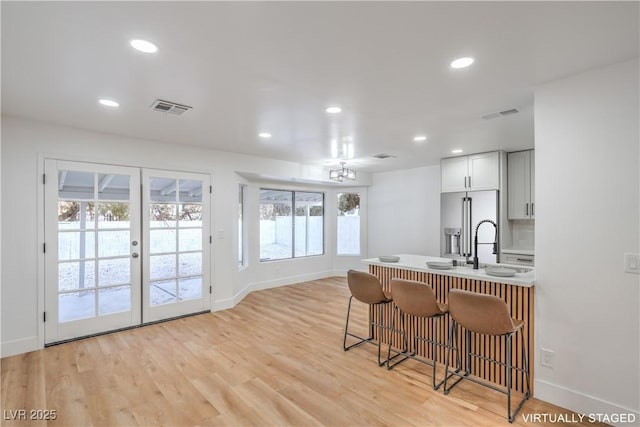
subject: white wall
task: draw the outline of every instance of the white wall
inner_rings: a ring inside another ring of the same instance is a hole
[[[335,263],[342,269],[342,260],[335,257],[335,222],[331,217],[337,215],[336,203],[327,203],[325,255],[264,263],[259,263],[259,229],[258,198],[260,183],[248,182],[237,175],[235,171],[300,180],[315,181],[328,180],[328,171],[320,167],[229,153],[194,147],[121,137],[3,116],[2,121],[2,194],[2,271],[1,341],[3,356],[34,350],[42,345],[42,314],[39,308],[43,291],[38,263],[41,259],[42,227],[39,218],[38,194],[42,191],[40,172],[43,156],[73,160],[208,173],[212,175],[213,191],[212,231],[214,242],[212,253],[213,310],[231,307],[252,290],[333,275]],[[238,270],[237,252],[238,185],[241,181],[248,184],[246,213],[248,242],[248,267]],[[325,191],[328,202],[335,199],[335,194],[341,186],[290,185],[282,182],[282,189]],[[368,185],[369,174],[359,173],[356,185]]]
[[[640,223],[639,63],[635,60],[587,72],[543,85],[535,90],[536,178],[536,302],[535,321],[536,337],[535,396],[582,413],[640,411],[640,350],[640,276],[623,272],[623,253],[640,253]],[[541,347],[555,352],[554,369],[543,367],[539,364]]]
[[[440,166],[430,166],[397,171],[371,174],[372,185],[369,189],[368,244],[369,257],[402,253],[440,256]]]

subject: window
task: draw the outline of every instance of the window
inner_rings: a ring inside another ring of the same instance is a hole
[[[244,248],[244,239],[245,235],[244,230],[244,208],[245,192],[246,186],[242,184],[239,185],[238,200],[238,263],[241,268],[245,265]]]
[[[360,255],[360,193],[339,193],[337,196],[338,209],[337,228],[337,255]]]
[[[297,192],[265,189],[260,189],[260,261],[265,261],[324,254],[324,194],[312,192]]]

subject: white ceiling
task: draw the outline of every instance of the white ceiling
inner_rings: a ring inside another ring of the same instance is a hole
[[[348,164],[360,170],[379,171],[433,164],[457,147],[468,153],[499,149],[514,150],[533,147],[533,88],[538,84],[592,68],[637,57],[639,53],[639,2],[231,2],[2,2],[2,113],[127,136],[201,146],[273,158],[337,166],[339,160],[332,157],[331,140],[336,139],[342,152],[342,138],[353,138],[353,157]],[[155,112],[148,108],[157,97],[195,107],[181,117]],[[127,43],[137,37],[157,43],[160,52],[152,55],[135,52]],[[451,70],[448,63],[460,56],[473,56],[477,62],[466,70]],[[522,113],[483,121],[481,115],[516,106]],[[121,104],[117,110],[98,105],[98,98],[112,98]],[[343,113],[332,117],[323,111],[330,105],[341,105]],[[381,153],[396,155],[396,159],[378,160],[370,156]],[[417,134],[426,134],[429,141],[419,144],[412,141]],[[274,136],[267,141],[256,136],[265,130]]]

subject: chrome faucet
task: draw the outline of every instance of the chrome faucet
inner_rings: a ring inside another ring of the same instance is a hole
[[[497,247],[497,236],[498,228],[497,224],[493,221],[489,219],[485,219],[480,221],[477,225],[475,230],[474,243],[474,252],[473,265],[473,269],[479,269],[478,248],[478,231],[480,227],[483,223],[489,223],[493,225],[495,229],[495,233],[493,245],[493,249],[492,254],[498,254]],[[490,243],[485,243],[488,244]]]

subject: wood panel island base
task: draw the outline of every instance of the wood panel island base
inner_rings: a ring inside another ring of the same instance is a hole
[[[507,278],[488,276],[483,269],[475,270],[465,266],[453,268],[449,270],[438,270],[427,267],[426,261],[447,261],[440,258],[402,254],[399,261],[395,263],[385,263],[376,258],[363,260],[369,267],[369,272],[379,278],[385,291],[390,291],[390,279],[397,278],[422,282],[432,286],[438,302],[448,303],[448,294],[450,289],[461,289],[496,296],[504,300],[509,308],[512,317],[524,321],[524,340],[529,360],[532,394],[534,375],[533,369],[534,363],[533,345],[534,329],[534,270]],[[439,322],[432,319],[410,319],[405,326],[410,337],[414,334],[424,337],[430,337],[435,327],[435,337],[439,342],[446,343],[450,320],[448,315]],[[472,352],[480,356],[494,358],[505,363],[505,338],[472,334],[471,346]],[[506,386],[505,368],[477,357],[472,357],[470,365],[472,375],[501,386]],[[403,346],[400,334],[392,334],[385,329],[380,341],[400,350]],[[524,375],[521,371],[514,369],[512,373],[512,388],[524,394],[526,388]],[[515,368],[523,368],[520,355],[521,343],[519,339],[513,339],[512,364]],[[431,360],[435,359],[431,345],[418,341],[417,354]],[[388,326],[391,322],[392,308],[390,304],[383,309],[383,323]],[[458,329],[456,346],[465,354],[466,346],[463,333]],[[439,347],[436,351],[436,361],[444,366],[446,348]],[[467,370],[467,361],[462,356],[462,371]],[[373,309],[369,315],[377,320],[377,312]],[[394,323],[399,326],[399,316]]]

